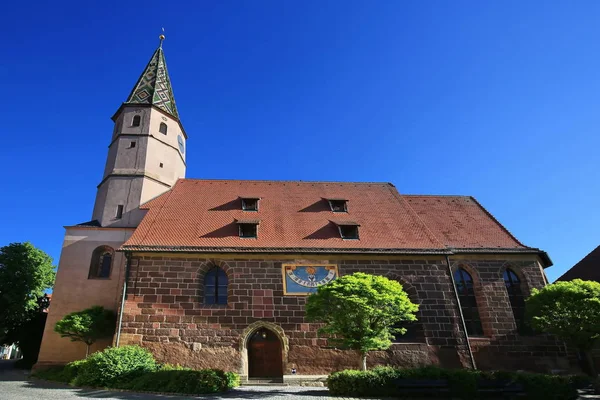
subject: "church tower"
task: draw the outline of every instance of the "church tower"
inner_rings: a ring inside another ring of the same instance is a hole
[[[103,177],[98,187],[92,220],[102,227],[136,227],[143,217],[144,212],[138,209],[140,205],[163,193],[171,188],[179,178],[185,177],[186,164],[185,153],[187,136],[180,121],[162,47],[164,35],[160,35],[160,44],[152,56],[127,99],[113,116],[114,128]]]

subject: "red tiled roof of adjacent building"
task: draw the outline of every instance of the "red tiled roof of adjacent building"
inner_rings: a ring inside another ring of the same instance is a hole
[[[561,281],[567,281],[575,279],[590,280],[600,282],[600,246],[598,246],[586,256],[560,277],[556,280]]]
[[[451,249],[474,249],[480,251],[540,251],[522,245],[470,196],[401,196],[394,186],[388,183],[216,180],[180,179],[172,189],[141,207],[150,210],[130,239],[122,246],[121,250],[174,251],[245,251],[360,252],[435,253],[446,254]],[[240,238],[236,221],[247,219],[260,220],[257,238]],[[360,226],[360,240],[344,240],[339,236],[338,223],[353,221]],[[348,212],[332,212],[327,199],[347,199]],[[241,198],[259,198],[259,211],[242,211]]]

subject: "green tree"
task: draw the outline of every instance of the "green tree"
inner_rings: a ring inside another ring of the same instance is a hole
[[[318,332],[329,336],[329,340],[332,344],[357,351],[360,355],[360,367],[366,371],[366,360],[368,351],[377,350],[384,350],[389,348],[394,334],[407,332],[405,328],[394,328],[395,324],[404,321],[416,321],[415,314],[418,310],[418,305],[412,303],[399,282],[382,277],[361,273],[355,273],[351,275],[346,275],[318,288],[316,292],[308,297],[306,305],[306,317],[308,321],[325,323]]]
[[[533,289],[532,294],[526,301],[526,315],[534,329],[555,335],[578,349],[580,353],[584,355],[589,368],[589,373],[593,376],[597,375],[591,353],[592,348],[600,336],[600,283],[576,279],[572,281],[558,282],[545,286],[542,290]]]
[[[50,256],[27,241],[26,243],[13,243],[0,248],[0,342],[5,343],[9,337],[14,337],[14,331],[24,325],[39,308],[38,300],[43,297],[45,290],[52,288],[55,280],[55,269]]]
[[[113,311],[107,310],[100,306],[93,306],[91,308],[69,314],[55,324],[54,330],[63,337],[68,337],[74,342],[79,341],[86,344],[86,359],[89,354],[90,346],[99,339],[110,337],[114,334],[116,318]]]

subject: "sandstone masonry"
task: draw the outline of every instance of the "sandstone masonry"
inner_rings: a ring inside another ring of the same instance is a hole
[[[216,367],[247,375],[248,365],[246,346],[249,335],[259,327],[264,327],[276,333],[282,342],[282,357],[284,374],[295,368],[298,374],[324,374],[336,370],[356,367],[356,354],[329,346],[328,341],[317,334],[318,325],[307,323],[304,318],[305,296],[284,296],[281,264],[292,262],[338,265],[340,276],[359,271],[399,280],[413,301],[419,304],[417,339],[411,343],[395,343],[388,351],[373,352],[368,359],[369,365],[386,364],[406,367],[433,364],[449,367],[469,367],[471,363],[446,262],[443,257],[358,257],[338,256],[327,259],[290,259],[290,257],[256,259],[248,258],[138,254],[133,253],[127,285],[127,296],[122,319],[121,344],[139,344],[152,350],[160,361],[197,368]],[[517,259],[479,256],[451,260],[452,269],[463,267],[473,276],[476,297],[484,331],[483,337],[471,337],[469,341],[478,367],[483,369],[504,368],[544,371],[569,368],[568,355],[563,344],[545,335],[522,336],[516,333],[516,325],[502,276],[504,269],[509,266],[520,275],[525,294],[535,287],[542,287],[545,279],[537,259]],[[203,279],[206,272],[214,266],[222,267],[229,279],[227,305],[203,305]]]

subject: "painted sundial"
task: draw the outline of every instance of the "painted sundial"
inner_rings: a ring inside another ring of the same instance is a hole
[[[284,293],[287,295],[307,295],[316,292],[317,288],[330,282],[338,276],[337,265],[311,265],[283,264]]]

